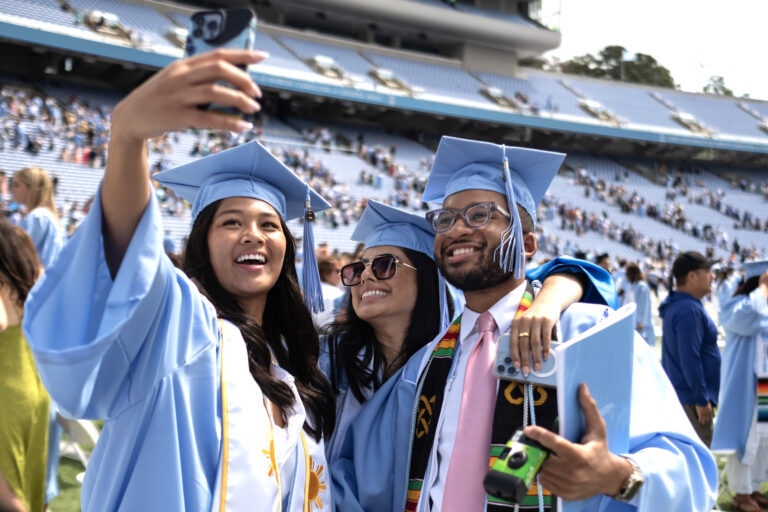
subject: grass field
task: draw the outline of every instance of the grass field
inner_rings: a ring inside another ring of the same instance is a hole
[[[84,471],[83,465],[79,462],[62,456],[60,460],[58,475],[59,481],[60,493],[49,505],[49,512],[78,512],[81,510],[80,505],[80,485],[76,479],[76,475]]]

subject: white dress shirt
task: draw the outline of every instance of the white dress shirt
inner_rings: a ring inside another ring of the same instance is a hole
[[[476,312],[466,307],[463,312],[459,338],[456,348],[453,370],[447,380],[442,411],[437,428],[437,432],[430,458],[427,492],[422,494],[422,499],[428,495],[433,504],[432,510],[441,511],[445,484],[457,430],[463,389],[464,378],[469,357],[478,338],[477,320],[481,313]],[[496,343],[501,333],[509,330],[523,296],[526,286],[525,281],[502,298],[489,309],[497,325],[494,335],[494,343]],[[422,503],[418,510],[428,510],[428,504]]]

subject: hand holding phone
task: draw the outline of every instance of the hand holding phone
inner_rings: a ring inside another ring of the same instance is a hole
[[[245,49],[250,51],[253,47],[256,33],[257,19],[254,12],[250,9],[226,9],[222,10],[202,11],[192,15],[185,50],[185,58],[220,48]],[[242,117],[242,112],[235,108],[214,103],[199,105],[198,108],[231,116]],[[231,88],[233,86],[224,82],[216,82]],[[240,65],[241,69],[245,70],[246,66]]]

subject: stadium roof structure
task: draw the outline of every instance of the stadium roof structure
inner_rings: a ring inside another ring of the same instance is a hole
[[[306,14],[321,12],[358,19],[377,19],[379,24],[402,27],[403,32],[413,32],[430,20],[429,36],[436,40],[473,42],[485,45],[484,58],[491,62],[485,69],[472,69],[466,62],[472,59],[474,45],[465,46],[462,58],[431,55],[285,27],[261,20],[256,45],[272,54],[270,60],[249,69],[256,81],[264,88],[286,94],[357,105],[381,111],[396,111],[505,127],[523,137],[530,131],[555,134],[565,140],[572,135],[596,139],[598,146],[607,140],[646,145],[660,156],[666,153],[754,165],[768,161],[768,103],[754,100],[732,99],[550,73],[505,66],[504,45],[520,51],[539,51],[559,42],[559,34],[535,24],[492,19],[478,13],[455,11],[440,5],[439,0],[391,0],[387,2],[357,2],[350,0],[284,0],[289,9],[302,4]],[[4,0],[0,6],[0,43],[4,57],[0,70],[28,76],[64,75],[67,61],[81,72],[90,68],[95,75],[111,77],[111,85],[126,89],[182,55],[177,36],[193,9],[176,4],[154,3],[128,3],[117,0]],[[95,9],[114,15],[129,38],[97,32],[77,18]],[[313,69],[308,62],[332,60],[339,73],[328,75]]]

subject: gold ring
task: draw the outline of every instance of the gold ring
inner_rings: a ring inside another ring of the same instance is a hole
[[[518,337],[529,337],[530,335],[530,333],[528,332],[523,332],[518,334]]]

